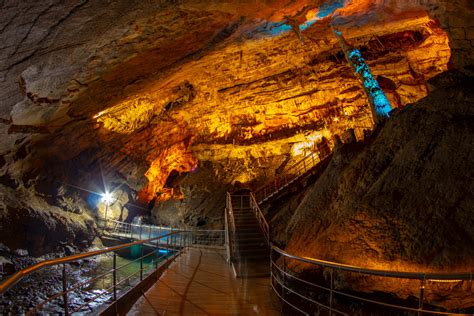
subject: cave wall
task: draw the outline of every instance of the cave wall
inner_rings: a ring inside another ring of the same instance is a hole
[[[452,71],[435,78],[431,83],[436,89],[427,97],[397,113],[363,142],[347,144],[337,147],[329,165],[322,175],[302,194],[297,195],[283,203],[275,202],[274,207],[280,204],[284,206],[274,219],[281,230],[273,232],[280,240],[287,243],[286,250],[292,254],[370,268],[402,271],[461,272],[470,271],[474,265],[472,217],[474,201],[472,176],[474,140],[472,94],[473,77],[468,78]],[[417,288],[414,284],[401,291],[399,281],[370,282],[356,277],[348,283],[355,289],[371,292],[380,290],[391,291],[405,296],[416,295]],[[448,306],[469,306],[473,305],[472,294],[468,289],[463,299],[443,302]],[[442,292],[450,289],[430,288],[430,300],[444,301]],[[290,225],[282,225],[278,217],[282,217]],[[294,267],[298,272],[307,266]]]
[[[366,96],[343,57],[330,25],[342,31],[347,40],[361,50],[394,107],[401,108],[426,96],[428,92],[427,80],[448,69],[448,65],[459,68],[472,64],[472,4],[467,1],[424,1],[392,0],[322,1],[317,7],[313,1],[256,1],[252,3],[185,1],[47,1],[0,1],[0,130],[1,182],[20,191],[36,191],[52,204],[68,212],[67,207],[53,200],[64,199],[56,192],[60,186],[67,186],[66,198],[76,194],[84,200],[84,213],[102,216],[104,207],[87,201],[92,193],[117,188],[121,196],[111,208],[111,215],[117,219],[150,212],[157,222],[165,221],[160,214],[180,214],[177,223],[198,223],[195,207],[203,211],[210,225],[216,225],[222,209],[212,202],[213,215],[189,200],[198,195],[201,202],[211,197],[198,185],[210,175],[214,175],[213,187],[231,188],[236,184],[254,188],[271,178],[285,164],[289,166],[324,136],[330,139],[353,127],[359,140],[373,125]],[[181,187],[167,187],[166,182],[172,172],[178,172],[185,180]],[[154,207],[148,203],[156,198]]]

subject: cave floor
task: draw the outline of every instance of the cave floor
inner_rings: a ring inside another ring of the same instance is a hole
[[[133,306],[128,315],[281,315],[279,301],[271,290],[269,277],[251,278],[235,278],[231,266],[226,263],[224,250],[212,249],[189,249],[174,261],[160,278]]]

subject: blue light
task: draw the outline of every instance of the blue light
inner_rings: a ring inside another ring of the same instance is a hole
[[[309,20],[304,23],[300,25],[299,26],[300,31],[304,31],[305,30],[315,23],[318,20],[316,19],[311,19],[313,20]]]
[[[335,0],[332,2],[326,3],[321,6],[316,16],[313,18],[299,25],[299,30],[303,31],[307,29],[312,25],[319,20],[328,16],[334,13],[338,9],[343,7],[346,1],[347,0]],[[273,36],[278,36],[288,32],[292,29],[291,25],[285,23],[279,22],[269,22],[263,29],[259,28],[259,32],[261,30],[266,34]]]
[[[361,78],[365,89],[371,102],[374,106],[374,110],[377,117],[389,117],[389,113],[392,109],[388,100],[385,95],[383,91],[378,84],[377,80],[373,76],[370,70],[358,49],[354,49],[349,52],[348,57],[352,65],[357,65],[355,71]]]
[[[335,2],[331,3],[326,3],[322,5],[321,6],[316,16],[313,18],[300,25],[299,26],[300,31],[304,31],[312,25],[319,20],[328,16],[332,14],[338,9],[343,7],[345,3],[345,0],[336,0]]]
[[[320,6],[317,16],[320,20],[321,19],[330,15],[336,10],[343,7],[345,3],[345,0],[337,0],[332,3],[324,3],[324,4]]]
[[[291,30],[291,26],[287,24],[281,23],[275,23],[277,24],[272,24],[272,26],[270,26],[269,34],[272,36],[277,36],[287,32]]]
[[[169,251],[166,249],[159,249],[158,252],[163,254],[167,254]]]
[[[96,208],[101,199],[101,196],[99,194],[91,193],[90,193],[87,198],[87,202],[90,207],[92,208]]]

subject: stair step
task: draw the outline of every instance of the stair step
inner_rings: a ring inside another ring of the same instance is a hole
[[[239,261],[234,264],[238,277],[261,277],[268,276],[270,273],[269,259],[257,261],[253,260]]]
[[[236,226],[236,232],[239,233],[245,233],[250,231],[261,232],[260,226],[258,225],[253,226],[249,225],[238,225],[240,226]]]
[[[257,237],[259,238],[241,238],[236,240],[236,243],[239,244],[243,245],[252,244],[256,244],[260,245],[262,244],[266,245],[266,239],[262,237]]]
[[[248,252],[268,252],[267,244],[264,242],[257,242],[253,243],[237,243],[237,248],[240,250]]]
[[[242,221],[238,220],[234,222],[237,226],[237,224],[244,225],[252,225],[254,224],[259,225],[259,223],[255,218],[252,220],[248,220]]]
[[[264,253],[261,253],[257,254],[237,254],[236,256],[239,261],[247,260],[248,261],[268,261],[269,259],[269,255]]]
[[[258,257],[269,258],[269,252],[261,249],[257,249],[249,250],[238,249],[237,256],[241,258],[254,258]]]

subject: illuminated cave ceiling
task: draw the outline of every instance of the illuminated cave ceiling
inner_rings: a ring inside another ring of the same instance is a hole
[[[472,9],[466,1],[367,1],[265,1],[249,4],[218,2],[212,4],[189,1],[165,2],[123,1],[95,2],[84,0],[66,4],[58,1],[34,2],[2,1],[1,47],[0,93],[3,140],[0,145],[3,158],[2,172],[23,185],[35,184],[36,176],[87,186],[101,167],[109,181],[126,181],[128,186],[141,192],[142,199],[148,201],[159,191],[164,198],[181,193],[163,188],[172,170],[187,172],[196,170],[202,162],[209,161],[216,165],[216,177],[224,183],[238,182],[258,184],[271,177],[288,156],[302,154],[304,148],[324,136],[329,139],[353,127],[359,139],[372,125],[367,100],[359,83],[345,60],[330,28],[330,24],[342,32],[351,45],[359,47],[394,107],[402,107],[427,95],[426,80],[445,70],[452,55],[452,62],[459,67],[470,62],[473,39]]]

